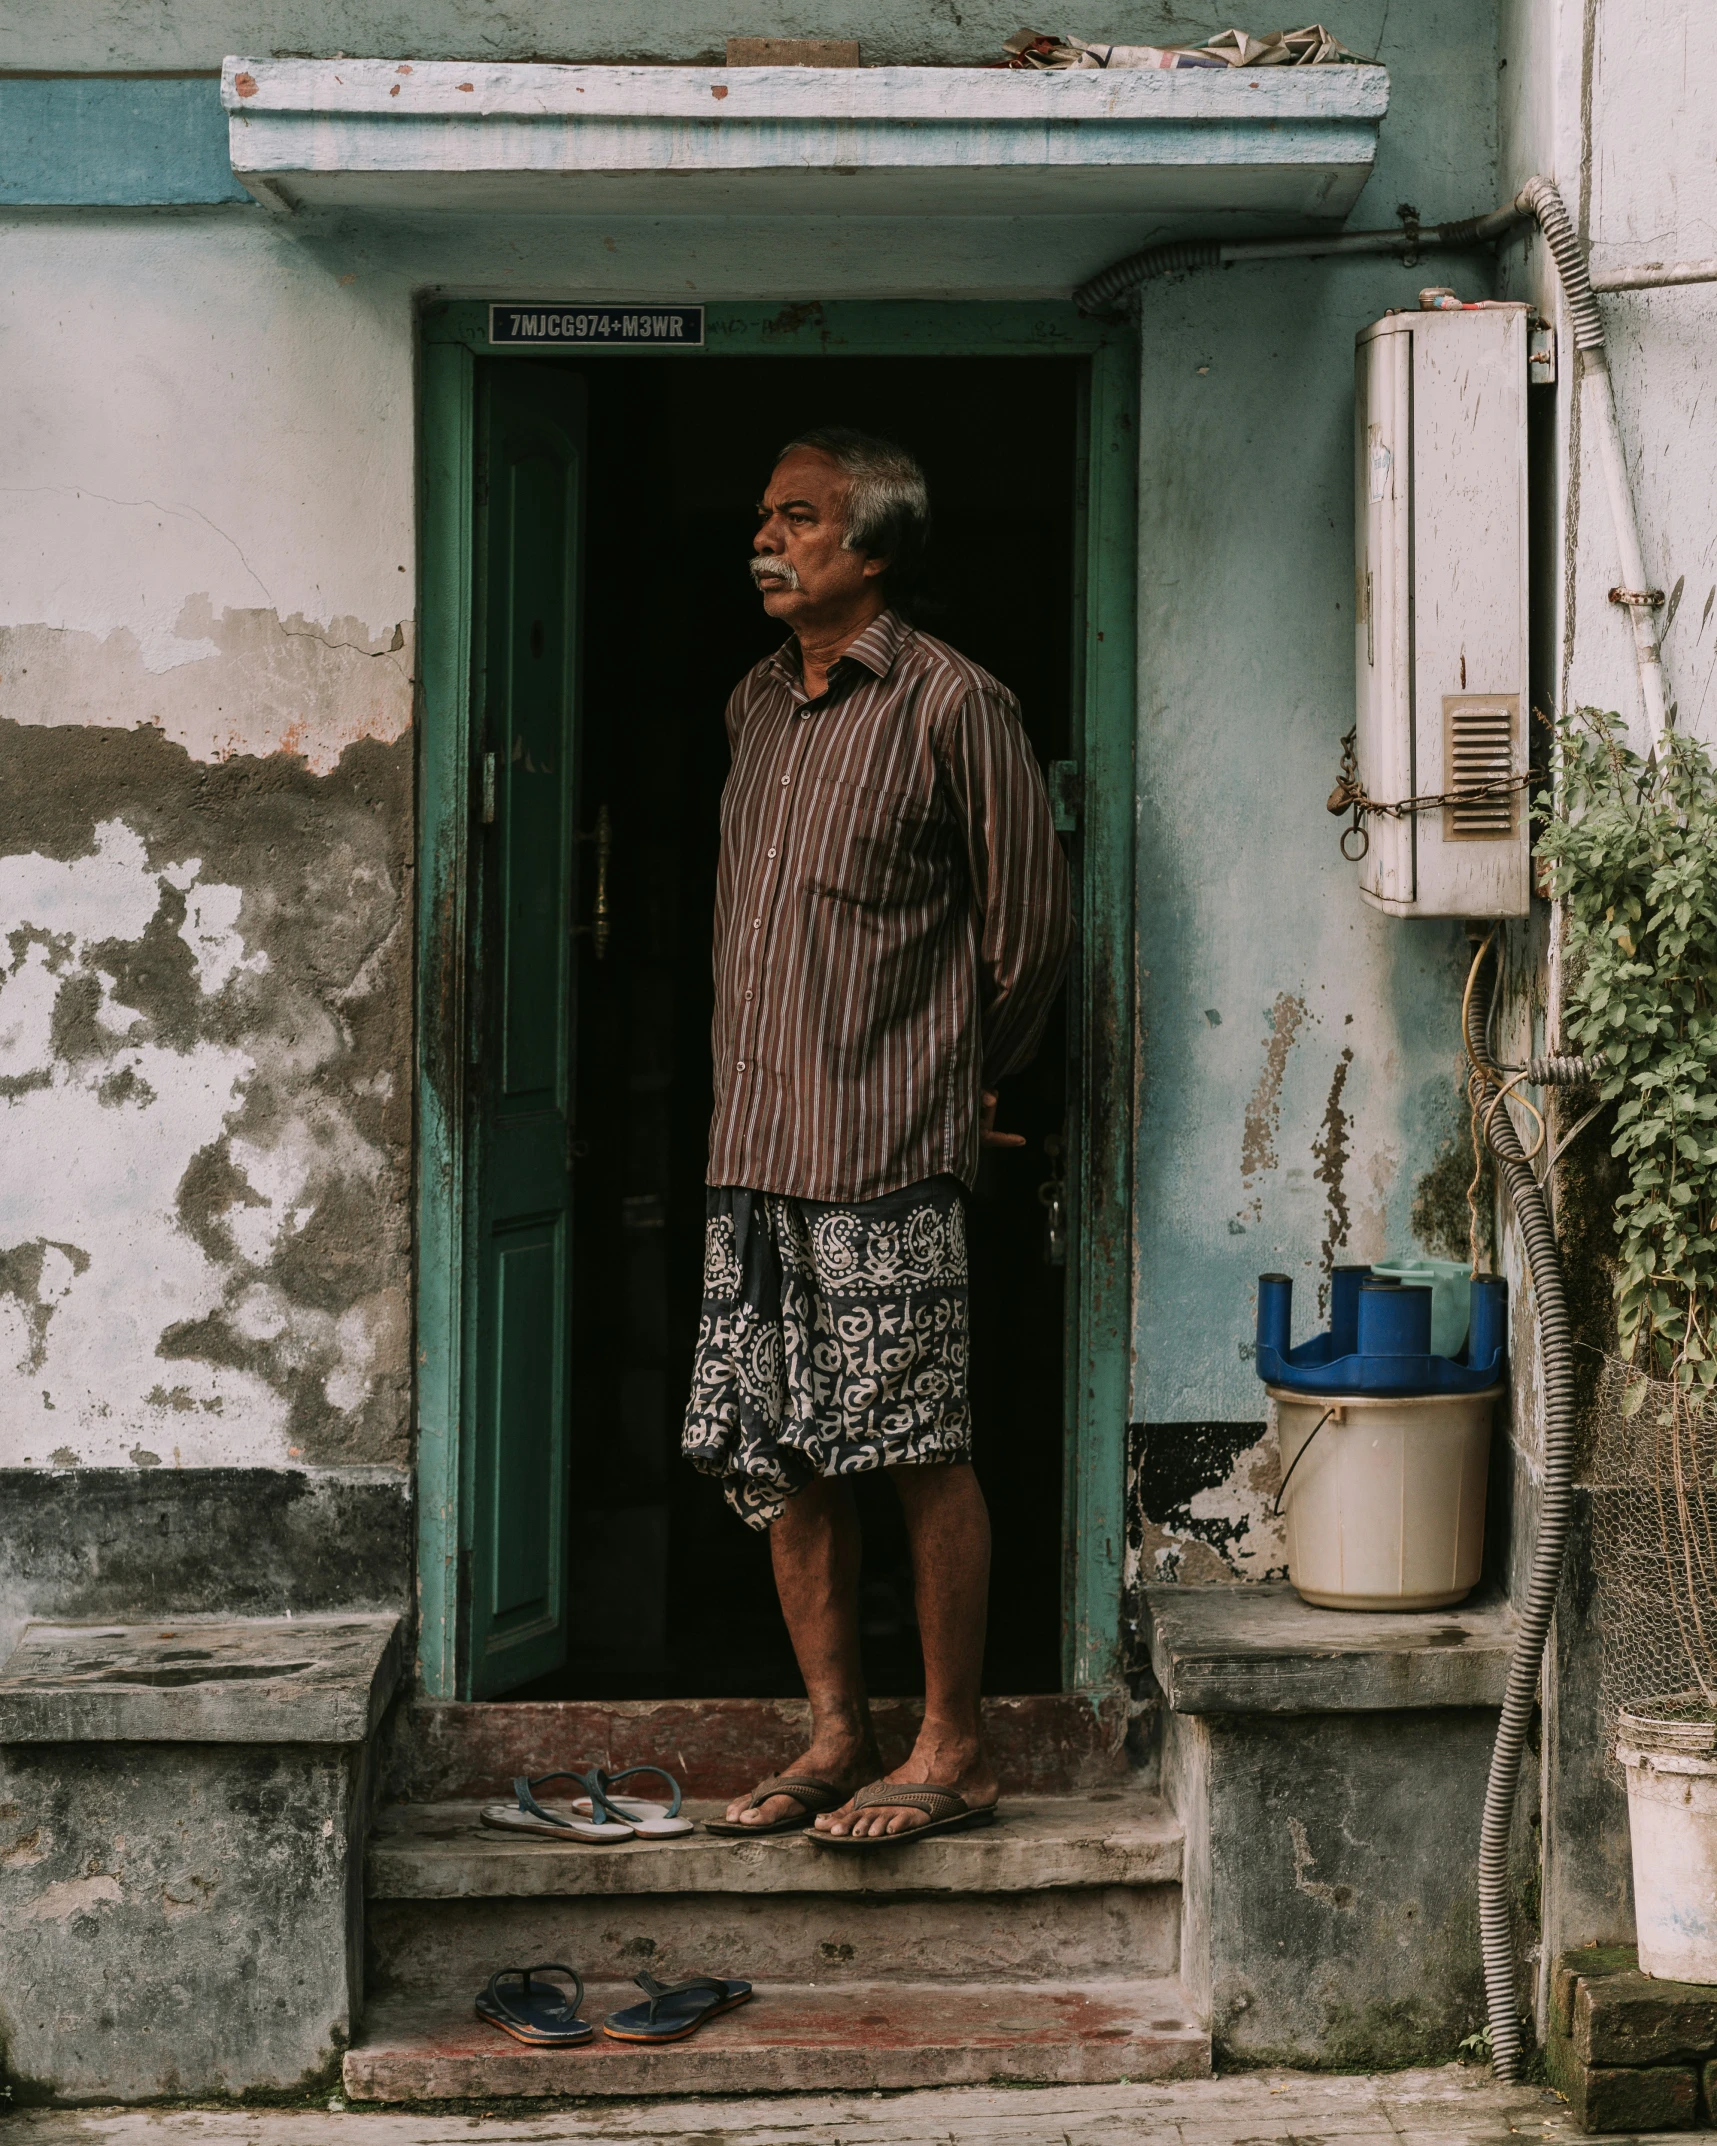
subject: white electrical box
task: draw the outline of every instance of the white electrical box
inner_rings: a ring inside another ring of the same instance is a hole
[[[1454,801],[1396,816],[1368,813],[1359,887],[1366,900],[1395,915],[1488,918],[1525,916],[1531,900],[1528,793],[1509,784],[1529,765],[1527,455],[1528,307],[1497,303],[1394,313],[1361,332],[1356,341],[1356,482],[1357,752],[1359,788],[1380,803],[1441,796]]]

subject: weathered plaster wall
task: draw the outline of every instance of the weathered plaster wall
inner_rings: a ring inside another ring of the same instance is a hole
[[[548,217],[500,235],[473,219],[272,224],[257,211],[162,216],[21,215],[10,239],[16,375],[0,620],[0,713],[42,738],[146,729],[100,765],[155,756],[137,791],[58,755],[67,793],[50,830],[15,828],[17,1107],[66,1111],[88,1169],[0,1231],[20,1252],[1,1456],[43,1461],[396,1462],[405,1452],[405,981],[411,625],[411,300],[415,290],[509,287],[936,293],[1036,288],[1044,250],[1000,218],[954,241],[944,228],[687,230],[638,218],[614,231]],[[1145,1081],[1140,1137],[1136,1548],[1145,1576],[1263,1576],[1281,1565],[1268,1522],[1274,1450],[1247,1357],[1251,1276],[1283,1264],[1313,1286],[1324,1261],[1409,1246],[1414,1202],[1452,1133],[1457,934],[1363,912],[1321,806],[1351,709],[1348,423],[1352,331],[1417,288],[1417,273],[1348,265],[1245,270],[1153,289],[1145,308],[1141,871]],[[707,10],[257,4],[236,13],[184,0],[149,12],[0,10],[0,66],[45,69],[212,68],[229,49],[691,60],[748,26]],[[1467,213],[1494,193],[1495,0],[1352,0],[1335,32],[1390,65],[1395,101],[1358,223]],[[777,11],[771,33],[859,34],[870,60],[983,61],[1018,20],[984,6]],[[116,1078],[130,1066],[158,1100],[126,1103],[158,1134],[149,1183],[114,1181]],[[1209,34],[1169,5],[1073,10],[1069,28],[1146,39]],[[73,1348],[97,1296],[148,1306],[130,1341]],[[154,945],[177,949],[179,1026],[131,980]],[[306,829],[246,851],[247,783]],[[39,919],[100,876],[109,915],[55,928]],[[231,823],[222,841],[196,816],[217,792]],[[90,1008],[69,1058],[52,1024]]]
[[[1501,113],[1501,181],[1510,190],[1535,171],[1553,174],[1598,271],[1717,252],[1717,62],[1689,0],[1646,0],[1625,11],[1583,0],[1504,0],[1503,47],[1510,61]],[[1683,728],[1717,739],[1717,545],[1708,505],[1717,434],[1708,381],[1717,292],[1699,286],[1601,299],[1649,583],[1668,592],[1662,635],[1669,690]],[[1543,1687],[1543,1967],[1570,1945],[1632,1938],[1632,1905],[1625,1803],[1601,1704],[1604,1652],[1621,1619],[1593,1532],[1593,1498],[1581,1490]],[[1623,710],[1643,746],[1643,717],[1625,616],[1606,597],[1621,575],[1595,443],[1582,425],[1567,334],[1553,430],[1534,475],[1545,508],[1533,599],[1545,630],[1534,697],[1545,711],[1592,705]],[[1558,1172],[1557,1217],[1578,1334],[1592,1349],[1612,1346],[1610,1227],[1616,1183],[1600,1122]],[[1533,1351],[1517,1350],[1514,1419],[1519,1542],[1528,1541],[1540,1461]],[[1546,250],[1534,240],[1504,253],[1504,288],[1555,312],[1560,298]],[[1528,948],[1516,940],[1515,964],[1556,1034],[1557,943]],[[1582,1405],[1592,1398],[1597,1360],[1581,1351],[1576,1361]]]
[[[0,1194],[0,1466],[61,1467],[403,1464],[409,1457],[412,432],[409,306],[341,282],[249,210],[185,218],[32,217],[8,230],[0,551],[0,1072],[8,1164]]]
[[[1452,1246],[1450,1229],[1463,1227],[1458,1007],[1467,952],[1459,924],[1391,921],[1362,905],[1324,805],[1353,716],[1352,355],[1354,334],[1391,306],[1411,305],[1432,269],[1355,262],[1242,266],[1153,283],[1142,298],[1139,926],[1141,1056],[1131,1558],[1133,1580],[1263,1578],[1283,1572],[1281,1530],[1269,1515],[1278,1462],[1251,1356],[1255,1275],[1277,1269],[1296,1278],[1296,1339],[1316,1330],[1329,1265]],[[1491,0],[1393,11],[1380,43],[1397,85],[1373,177],[1350,222],[1386,226],[1403,200],[1434,220],[1489,206],[1495,190],[1496,16]],[[1469,295],[1488,294],[1488,265],[1473,256],[1434,269]]]

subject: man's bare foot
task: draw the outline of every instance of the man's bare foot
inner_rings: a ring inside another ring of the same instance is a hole
[[[902,1783],[923,1784],[951,1790],[976,1809],[995,1803],[1000,1788],[982,1744],[976,1737],[958,1737],[925,1724],[908,1759],[884,1778]],[[929,1822],[926,1813],[912,1806],[870,1805],[856,1814],[850,1803],[836,1811],[819,1815],[814,1822],[817,1831],[842,1836],[865,1837],[878,1834],[901,1835]]]
[[[875,1778],[881,1759],[868,1724],[864,1730],[817,1732],[809,1749],[791,1765],[781,1770],[787,1775],[825,1782],[838,1789],[855,1789]],[[747,1795],[734,1799],[725,1813],[728,1823],[762,1826],[802,1812],[803,1806],[791,1795],[770,1796],[760,1806],[750,1809]]]

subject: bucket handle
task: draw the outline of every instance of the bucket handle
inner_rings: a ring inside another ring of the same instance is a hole
[[[1326,1410],[1296,1454],[1281,1482],[1272,1509],[1272,1517],[1280,1517],[1282,1500],[1293,1474],[1314,1440],[1326,1423],[1337,1414],[1337,1406],[1332,1406]]]

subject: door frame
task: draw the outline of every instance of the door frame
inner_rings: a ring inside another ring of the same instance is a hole
[[[1063,1454],[1062,1664],[1065,1690],[1111,1689],[1122,1674],[1126,1454],[1132,1336],[1132,1151],[1137,1077],[1134,908],[1137,570],[1138,358],[1131,324],[1086,319],[1067,301],[879,301],[784,306],[763,302],[707,303],[704,346],[674,353],[674,363],[734,356],[1082,357],[1076,540],[1073,724],[1082,798],[1077,860],[1079,1019],[1070,1028],[1070,1243]],[[472,1385],[475,1363],[471,1233],[465,1198],[472,1044],[466,974],[473,783],[471,716],[477,359],[629,356],[581,346],[535,350],[489,344],[486,300],[426,303],[420,314],[419,602],[416,1071],[417,1235],[416,1313],[419,1677],[426,1696],[458,1700],[470,1696],[462,1583],[473,1505]],[[1029,453],[1025,435],[997,451]]]

